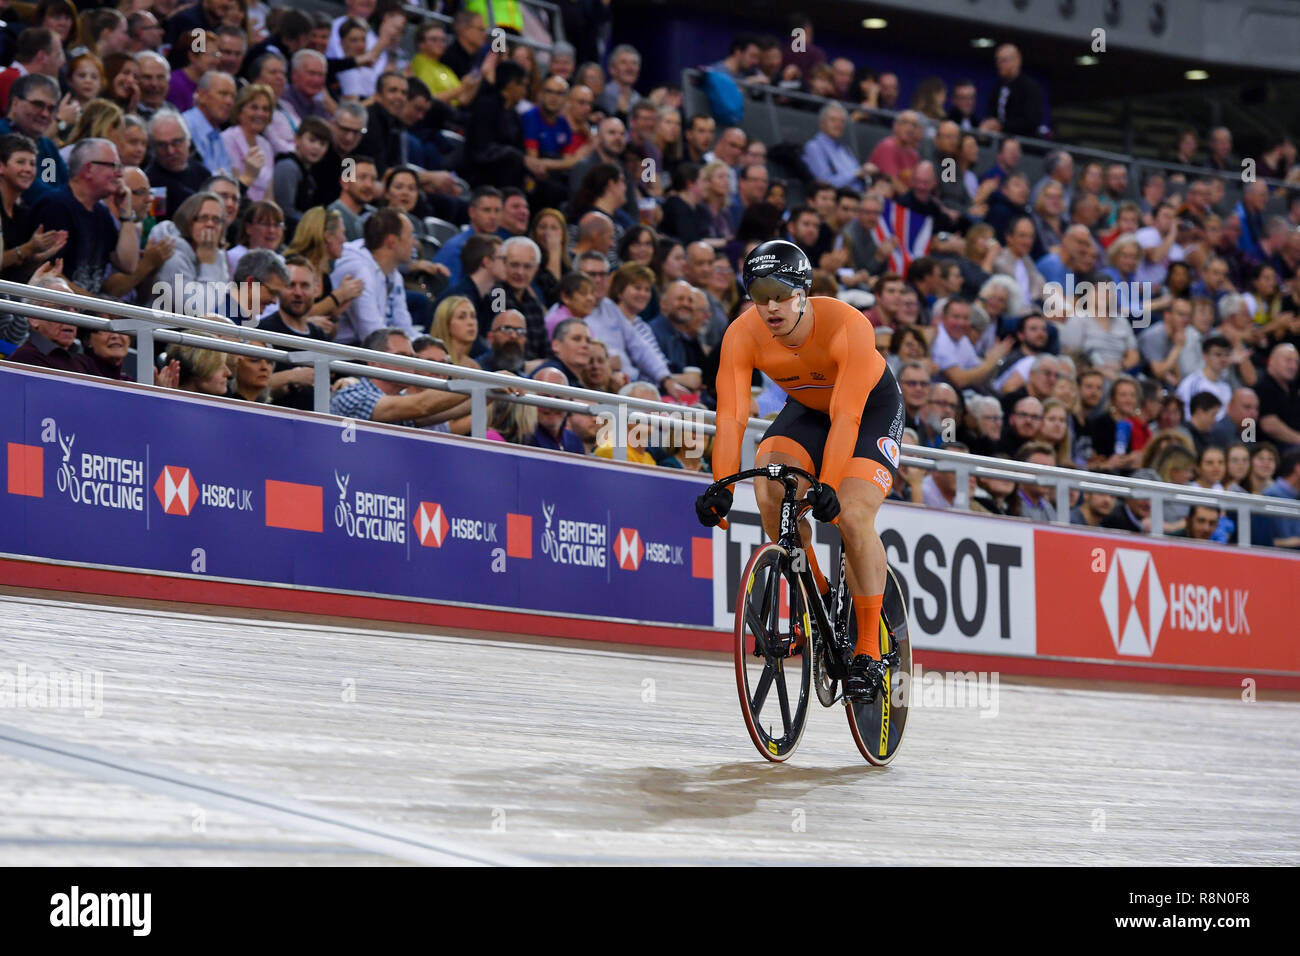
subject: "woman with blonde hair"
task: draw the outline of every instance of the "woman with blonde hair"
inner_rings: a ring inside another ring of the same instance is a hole
[[[930,119],[937,121],[942,121],[946,119],[944,105],[947,95],[947,86],[940,77],[931,75],[922,79],[914,92],[911,103],[911,109]]]
[[[220,134],[229,155],[233,169],[240,170],[238,177],[245,187],[247,197],[251,202],[266,199],[272,184],[274,150],[263,134],[269,125],[276,108],[275,96],[270,87],[264,84],[254,83],[244,87],[237,96],[231,115],[231,125]]]
[[[167,363],[177,362],[179,366],[178,389],[203,394],[225,396],[231,373],[225,352],[177,344],[172,344],[167,351]]]
[[[701,172],[701,179],[704,189],[702,206],[708,223],[707,238],[729,241],[734,238],[735,233],[728,212],[730,197],[732,172],[726,163],[716,160],[707,164]]]
[[[337,288],[333,288],[331,278],[333,262],[341,255],[345,239],[345,232],[341,213],[319,206],[308,210],[300,220],[292,240],[285,252],[285,256],[302,256],[311,264],[318,278],[318,296],[308,316],[336,320],[342,312],[364,289],[364,281],[357,276],[346,280]]]
[[[66,162],[74,145],[79,141],[86,138],[99,138],[115,140],[123,124],[124,114],[122,109],[106,99],[92,99],[83,109],[78,119],[69,132],[60,153]]]
[[[448,360],[453,364],[477,370],[481,365],[468,356],[478,340],[478,325],[477,312],[472,302],[465,296],[454,295],[443,299],[437,306],[431,328],[431,335],[444,343],[448,353]]]
[[[1052,447],[1057,465],[1064,467],[1074,467],[1075,463],[1073,456],[1071,435],[1069,423],[1070,413],[1065,403],[1055,398],[1048,398],[1043,403],[1043,419],[1035,440],[1048,444]]]
[[[537,407],[516,402],[500,400],[491,403],[488,416],[488,428],[489,434],[495,430],[505,442],[523,445],[532,445],[537,427]]]

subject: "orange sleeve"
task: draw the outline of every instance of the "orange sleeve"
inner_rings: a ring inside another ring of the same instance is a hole
[[[751,384],[755,358],[753,341],[740,318],[733,322],[722,340],[716,387],[718,399],[715,419],[716,429],[712,462],[715,481],[739,472],[743,436],[749,416]]]
[[[876,349],[872,325],[864,319],[860,321],[846,321],[831,342],[831,356],[838,368],[828,411],[831,425],[823,451],[820,481],[837,489],[851,459],[858,439],[862,413],[869,394],[882,377],[886,362]]]

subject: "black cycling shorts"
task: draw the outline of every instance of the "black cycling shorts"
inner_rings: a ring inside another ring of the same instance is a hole
[[[904,425],[904,405],[900,388],[892,371],[886,366],[880,380],[869,394],[862,413],[858,440],[844,477],[857,477],[872,482],[888,494],[898,473],[901,437]],[[832,423],[828,414],[809,408],[791,397],[763,436],[757,453],[776,452],[794,456],[805,470],[820,476],[824,447]]]

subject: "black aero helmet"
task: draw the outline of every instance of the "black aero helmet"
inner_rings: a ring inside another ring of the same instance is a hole
[[[811,289],[813,270],[807,255],[794,243],[784,240],[772,240],[759,244],[746,258],[742,272],[742,284],[752,300],[756,302],[787,299],[800,289],[806,293]]]

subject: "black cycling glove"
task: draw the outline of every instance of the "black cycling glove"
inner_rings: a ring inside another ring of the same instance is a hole
[[[841,508],[835,491],[830,485],[822,484],[816,488],[808,491],[806,499],[811,506],[812,515],[821,522],[831,522],[839,515]]]
[[[732,492],[726,488],[708,490],[697,498],[695,505],[698,518],[702,525],[709,527],[717,526],[730,510],[733,502]]]

